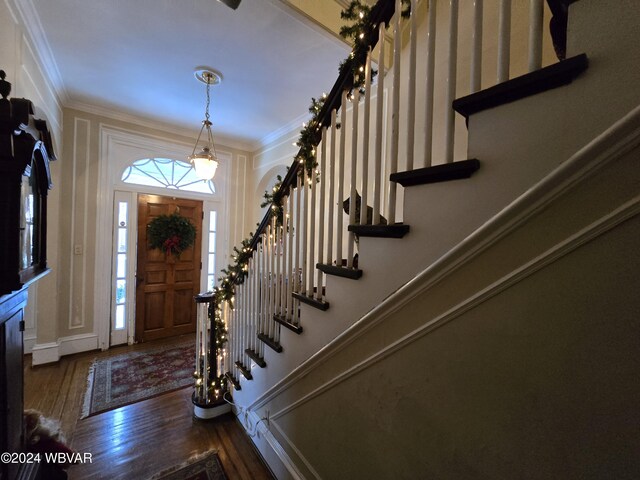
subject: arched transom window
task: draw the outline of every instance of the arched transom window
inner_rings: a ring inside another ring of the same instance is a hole
[[[122,176],[122,181],[126,183],[172,189],[209,194],[214,194],[216,191],[214,183],[210,180],[204,181],[197,177],[195,170],[190,163],[163,158],[150,158],[135,161],[132,165],[126,168]]]

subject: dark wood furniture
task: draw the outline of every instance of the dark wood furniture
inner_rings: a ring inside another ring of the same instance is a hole
[[[28,285],[47,273],[46,250],[46,227],[47,193],[51,186],[49,161],[54,159],[50,136],[45,122],[34,118],[34,109],[30,101],[25,99],[8,99],[11,86],[5,79],[4,71],[0,71],[0,182],[0,271],[0,452],[19,453],[25,450],[23,418],[23,349],[24,309],[26,305]],[[0,463],[0,480],[10,480],[36,477],[39,471],[36,464]]]

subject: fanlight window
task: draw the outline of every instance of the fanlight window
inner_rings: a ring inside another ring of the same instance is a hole
[[[204,181],[197,176],[192,165],[186,162],[161,158],[151,158],[134,161],[132,165],[126,168],[122,176],[122,180],[126,183],[194,192],[200,193],[211,194],[215,193],[215,187],[212,181]]]

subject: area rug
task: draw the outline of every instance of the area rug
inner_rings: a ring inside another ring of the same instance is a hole
[[[184,463],[159,473],[150,478],[149,480],[227,480],[219,459],[215,452],[206,452],[193,458]]]
[[[90,369],[89,373],[81,418],[93,415],[137,402],[192,385],[195,360],[195,339],[186,338],[179,343],[170,345],[151,345],[143,350],[132,351],[118,355],[96,359]]]

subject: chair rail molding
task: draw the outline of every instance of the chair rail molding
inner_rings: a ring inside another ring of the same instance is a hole
[[[264,406],[320,365],[324,363],[392,314],[452,274],[508,235],[556,200],[595,175],[605,166],[640,146],[640,106],[634,109],[528,190],[465,239],[403,286],[329,343],[254,400],[247,408],[254,410]],[[638,213],[638,202],[640,197],[636,197],[556,246],[536,259],[533,264],[521,267],[529,275],[543,266],[548,258],[556,259],[557,251],[564,255]],[[499,281],[490,290],[497,292],[500,285],[515,278],[516,271]],[[423,328],[432,329],[434,325],[445,321],[444,317],[428,323]]]

